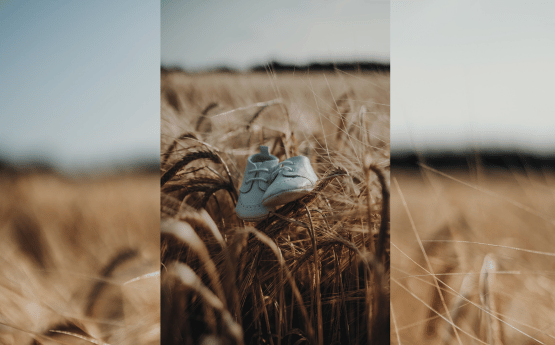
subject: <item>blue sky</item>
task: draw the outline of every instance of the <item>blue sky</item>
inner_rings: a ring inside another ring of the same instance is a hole
[[[178,65],[191,69],[199,69],[221,65],[227,65],[242,69],[274,59],[295,63],[303,63],[319,60],[339,61],[357,59],[372,60],[389,62],[389,17],[390,1],[348,0],[333,1],[295,0],[269,1],[262,0],[228,1],[192,1],[161,0],[161,62],[165,65]]]
[[[12,160],[25,160],[33,156],[51,158],[59,167],[90,166],[99,161],[115,161],[128,157],[159,157],[159,64],[180,64],[190,68],[203,68],[225,63],[241,68],[273,58],[302,63],[315,59],[339,60],[357,57],[391,60],[392,70],[391,129],[392,149],[407,148],[489,146],[513,147],[551,152],[555,146],[555,105],[551,94],[555,69],[555,3],[542,1],[415,0],[390,2],[378,1],[286,1],[282,2],[244,1],[239,4],[227,2],[172,1],[148,2],[99,0],[93,2],[8,0],[0,3],[0,156]]]
[[[156,159],[159,154],[159,70],[160,48],[160,8],[158,2],[116,1],[101,0],[95,1],[34,1],[0,1],[0,158],[23,162],[33,156],[52,161],[59,168],[91,167],[97,162],[116,162],[127,157],[148,158]]]
[[[52,163],[62,169],[85,167],[94,167],[96,163],[117,162],[129,157],[156,158],[159,153],[159,63],[184,65],[190,68],[201,68],[223,63],[244,67],[278,57],[293,62],[307,62],[316,58],[334,60],[365,58],[387,61],[389,57],[389,1],[300,1],[268,2],[247,0],[237,3],[222,1],[146,1],[79,1],[57,0],[50,1],[8,0],[0,2],[0,158],[18,162],[36,158]]]
[[[555,146],[555,103],[552,98],[555,75],[555,3],[547,1],[519,1],[445,0],[403,1],[393,0],[391,4],[391,130],[392,150],[445,148],[454,149],[477,147],[513,148],[553,154]]]

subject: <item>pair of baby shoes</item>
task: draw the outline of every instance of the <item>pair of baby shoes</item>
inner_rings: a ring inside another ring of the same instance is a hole
[[[307,157],[301,156],[292,157],[280,163],[277,157],[270,154],[267,146],[260,146],[260,153],[250,156],[248,159],[237,205],[235,210],[238,217],[247,221],[257,221],[265,219],[270,211],[279,206],[298,199],[312,191],[318,179]]]

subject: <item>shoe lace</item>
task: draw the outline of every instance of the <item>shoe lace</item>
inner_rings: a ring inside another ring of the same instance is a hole
[[[276,178],[278,174],[285,170],[286,171],[290,171],[294,170],[290,167],[286,166],[283,165],[291,165],[295,163],[288,161],[283,161],[285,162],[281,162],[279,167],[274,170],[271,175],[271,179],[272,181]]]
[[[246,180],[245,183],[249,183],[252,181],[259,181],[268,182],[268,179],[260,176],[255,176],[257,177],[253,177]],[[252,169],[248,172],[257,172],[255,173],[262,172],[269,172],[269,169],[265,168],[254,168],[256,169]]]

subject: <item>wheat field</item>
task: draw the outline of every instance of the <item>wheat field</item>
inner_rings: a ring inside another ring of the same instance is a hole
[[[159,219],[158,176],[151,174],[135,174],[108,176],[93,178],[72,178],[53,173],[16,173],[0,171],[0,344],[158,344],[160,338]]]
[[[391,333],[392,343],[401,344],[555,344],[555,301],[552,294],[555,289],[554,270],[555,176],[551,170],[486,168],[478,164],[471,164],[468,170],[437,170],[425,165],[419,170],[405,170],[394,168],[392,175],[392,268],[391,282],[392,322]]]
[[[163,71],[161,78],[161,241],[162,321],[161,338],[163,344],[346,344],[389,343],[389,73],[289,73],[231,74],[221,73],[191,74]],[[247,158],[257,152],[260,145],[270,146],[270,152],[281,160],[298,155],[308,156],[320,180],[311,194],[279,208],[266,219],[257,223],[244,222],[236,217],[234,210]]]

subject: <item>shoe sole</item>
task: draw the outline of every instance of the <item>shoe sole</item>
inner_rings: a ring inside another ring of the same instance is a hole
[[[297,200],[310,193],[314,189],[314,185],[309,187],[307,187],[289,190],[269,196],[266,198],[264,198],[262,204],[267,207],[269,207],[286,204],[293,201]]]
[[[264,220],[268,218],[268,215],[266,215],[261,217],[255,218],[242,218],[239,216],[237,217],[244,221],[253,222]]]
[[[267,218],[269,214],[269,212],[261,216],[255,217],[243,217],[238,214],[236,208],[235,212],[238,218],[244,221],[254,222],[257,221],[263,220]],[[271,211],[271,210],[272,209],[268,210]]]
[[[267,216],[265,216],[261,218],[248,218],[250,219],[243,218],[239,218],[246,222],[258,222],[262,220],[264,220],[269,217]]]

